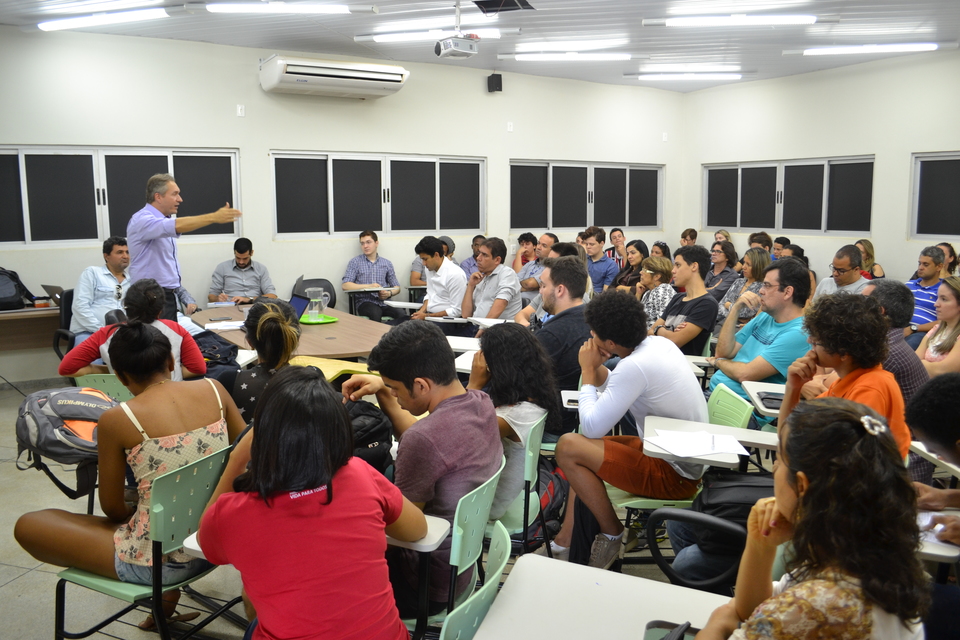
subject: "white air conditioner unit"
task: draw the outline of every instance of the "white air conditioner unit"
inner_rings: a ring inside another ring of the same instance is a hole
[[[393,94],[403,86],[410,72],[399,66],[321,60],[286,57],[275,54],[260,62],[260,84],[264,91],[355,98],[375,98]]]

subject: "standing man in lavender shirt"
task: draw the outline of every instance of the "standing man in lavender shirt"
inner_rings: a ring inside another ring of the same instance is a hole
[[[231,208],[229,203],[215,212],[194,216],[173,218],[182,200],[179,188],[171,174],[156,174],[148,180],[146,192],[146,206],[132,216],[126,228],[130,254],[129,276],[133,282],[145,278],[155,279],[164,290],[165,300],[161,318],[177,322],[178,291],[183,291],[177,254],[176,240],[181,234],[214,224],[232,223],[242,215],[239,210]]]

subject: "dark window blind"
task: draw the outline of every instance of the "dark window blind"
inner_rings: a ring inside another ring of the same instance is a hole
[[[737,215],[738,197],[738,169],[734,168],[727,169],[708,169],[707,174],[707,225],[713,227],[738,227]]]
[[[518,229],[541,229],[547,227],[547,188],[548,166],[538,166],[511,165],[510,169],[511,211],[511,228]]]
[[[650,170],[630,169],[629,174],[629,226],[658,226],[658,193],[659,173],[657,169]]]
[[[334,230],[339,232],[345,231],[382,230],[382,198],[381,161],[375,160],[334,159],[333,167]]]
[[[782,228],[786,229],[817,230],[822,229],[823,207],[824,165],[786,165],[784,169],[783,210]]]
[[[611,227],[626,226],[626,192],[627,170],[618,168],[594,168],[594,224],[603,227]]]
[[[204,214],[216,211],[227,203],[235,207],[231,159],[225,156],[179,156],[175,155],[173,161],[174,176],[181,191],[182,203],[179,207],[178,218]],[[191,235],[227,235],[235,233],[234,223],[210,225],[187,233]]]
[[[275,177],[277,233],[325,233],[329,231],[327,175],[327,160],[319,158],[274,158]]]
[[[21,180],[18,155],[0,155],[0,242],[25,242],[25,231],[23,221],[23,207],[21,189]]]
[[[462,163],[440,162],[440,229],[480,229],[480,163]]]
[[[919,193],[916,233],[921,234],[948,235],[960,235],[960,158],[951,160],[920,160]]]
[[[93,159],[91,155],[37,155],[25,155],[31,237],[33,241],[53,240],[94,239],[98,238],[96,196],[95,192]]]
[[[873,162],[861,162],[863,163],[830,164],[830,170],[827,217],[827,230],[852,231],[869,233],[871,228],[872,185],[873,179]]]
[[[126,236],[126,227],[132,215],[144,207],[146,200],[145,193],[148,180],[152,175],[169,172],[167,156],[147,156],[105,155],[104,162],[106,173],[106,200],[109,216],[109,224],[108,235]]]
[[[390,164],[391,212],[391,229],[396,230],[431,230],[436,228],[437,199],[436,194],[436,162],[391,160]]]
[[[740,227],[768,229],[774,228],[776,223],[777,167],[746,167],[741,169],[740,202]]]
[[[588,169],[584,167],[573,167],[553,166],[552,171],[552,204],[553,212],[551,228],[571,227],[582,229],[586,227],[587,215],[587,175]]]

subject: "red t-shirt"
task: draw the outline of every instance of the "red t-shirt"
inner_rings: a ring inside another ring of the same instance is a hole
[[[365,640],[406,640],[409,636],[396,608],[385,557],[386,539],[384,528],[398,519],[403,505],[401,492],[364,461],[354,457],[333,477],[333,500],[327,505],[327,487],[295,493],[284,493],[271,499],[269,507],[256,493],[229,493],[221,495],[202,517],[200,538],[205,557],[215,564],[232,564],[240,571],[245,591],[256,609],[259,623],[253,636],[255,640],[326,638]]]

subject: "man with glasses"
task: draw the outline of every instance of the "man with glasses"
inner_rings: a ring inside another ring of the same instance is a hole
[[[823,279],[816,288],[814,299],[840,291],[855,294],[860,294],[870,281],[861,276],[862,255],[856,245],[845,245],[839,249],[829,267],[832,275]]]
[[[711,393],[721,382],[745,399],[749,399],[741,383],[747,381],[759,381],[782,384],[786,382],[787,370],[793,362],[804,355],[809,349],[803,326],[803,312],[810,288],[809,271],[799,259],[787,257],[772,263],[765,270],[759,294],[748,291],[744,292],[731,308],[719,334],[715,358],[707,359],[718,371],[711,377],[709,389]],[[736,330],[737,320],[744,306],[766,312],[759,313],[740,330]],[[749,427],[758,430],[771,420],[753,413]]]
[[[75,345],[79,344],[105,325],[104,317],[108,311],[124,308],[122,302],[131,283],[127,270],[130,260],[126,238],[111,235],[103,244],[103,255],[105,264],[89,267],[83,271],[74,291],[70,331],[76,334]]]

